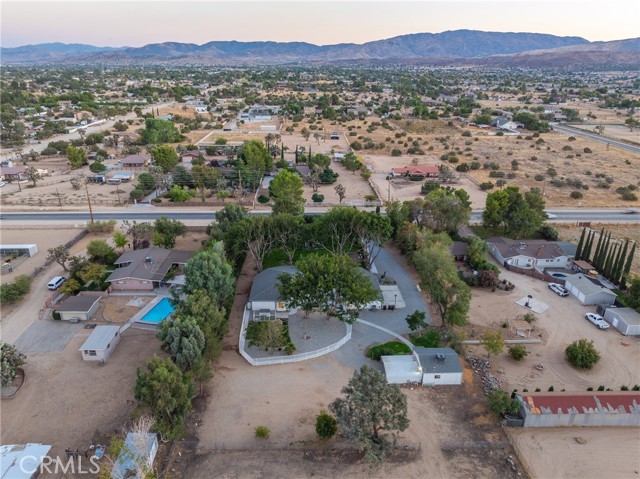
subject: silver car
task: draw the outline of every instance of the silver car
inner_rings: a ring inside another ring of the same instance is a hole
[[[595,313],[590,312],[585,314],[585,318],[589,321],[595,325],[600,329],[607,329],[611,326],[603,319],[603,317]]]
[[[549,283],[548,285],[549,289],[550,289],[557,294],[562,297],[565,297],[569,295],[569,293],[561,284],[555,283]]]

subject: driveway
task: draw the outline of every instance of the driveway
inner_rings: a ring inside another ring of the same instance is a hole
[[[15,342],[15,346],[24,353],[47,352],[60,351],[64,350],[66,346],[76,335],[79,329],[83,327],[82,323],[72,324],[66,321],[42,320],[38,320],[31,325]]]

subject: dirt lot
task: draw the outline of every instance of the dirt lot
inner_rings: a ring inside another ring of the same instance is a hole
[[[504,339],[515,339],[515,333],[501,327],[501,323],[523,316],[526,310],[513,302],[528,294],[549,305],[549,310],[537,315],[531,338],[542,339],[542,344],[526,346],[530,353],[522,362],[513,361],[505,351],[498,357],[492,357],[492,373],[502,381],[504,390],[528,388],[531,392],[537,387],[544,391],[553,385],[555,390],[580,391],[601,385],[617,390],[623,385],[632,386],[640,383],[640,340],[623,336],[614,329],[600,330],[585,320],[583,315],[588,311],[593,311],[594,307],[581,306],[573,296],[563,298],[552,293],[543,282],[525,276],[503,271],[501,276],[516,284],[516,290],[510,293],[485,291],[474,288],[470,314],[470,325],[466,327],[468,339],[479,339],[484,331],[491,329],[502,331]],[[511,428],[508,433],[526,469],[532,477],[582,477],[586,478],[605,477],[637,477],[640,433],[636,428],[575,428],[530,430]],[[564,356],[564,349],[570,342],[581,338],[592,339],[601,356],[601,361],[590,371],[579,371],[569,365]],[[468,351],[478,356],[487,354],[481,346],[467,346]],[[534,366],[540,362],[544,371],[537,370]]]
[[[130,329],[123,334],[121,341],[105,366],[83,361],[78,349],[92,330],[80,329],[77,336],[71,340],[63,351],[57,352],[29,354],[25,368],[26,382],[15,398],[2,401],[2,434],[1,439],[3,444],[37,442],[54,445],[53,454],[63,454],[66,447],[84,450],[96,429],[111,430],[118,428],[126,421],[132,408],[136,366],[142,366],[155,354],[160,354],[159,342],[155,340],[153,332]]]

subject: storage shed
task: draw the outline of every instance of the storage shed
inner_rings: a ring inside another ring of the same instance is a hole
[[[614,304],[617,295],[609,289],[596,283],[581,273],[575,275],[566,275],[565,283],[565,287],[570,293],[576,297],[581,304],[586,305],[610,305]]]
[[[622,308],[611,307],[606,309],[603,316],[605,320],[624,335],[631,336],[640,336],[640,313],[631,308],[626,307]]]
[[[91,334],[79,349],[82,355],[84,361],[106,361],[113,352],[121,337],[120,332],[120,326],[98,326],[93,330]]]
[[[79,295],[77,296],[71,296],[59,306],[55,309],[60,315],[60,319],[74,322],[81,321],[88,321],[93,317],[99,307],[100,296]]]
[[[408,382],[422,382],[422,375],[420,371],[419,365],[416,360],[414,355],[397,355],[393,356],[382,356],[381,359],[383,363],[387,382],[390,384],[405,384]]]
[[[38,251],[37,244],[4,244],[0,246],[0,257],[13,256],[26,256],[30,257],[35,255]]]
[[[419,358],[422,371],[422,383],[427,386],[436,385],[460,385],[462,382],[462,366],[458,355],[452,348],[432,348],[416,347],[415,350]]]

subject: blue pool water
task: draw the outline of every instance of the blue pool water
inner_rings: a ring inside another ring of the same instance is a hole
[[[142,323],[155,324],[159,324],[165,319],[173,312],[175,308],[167,298],[164,298],[158,303],[138,321]]]
[[[561,273],[552,273],[553,278],[554,277],[561,278],[566,278],[566,275]]]

